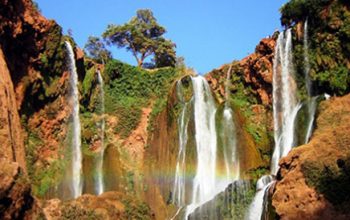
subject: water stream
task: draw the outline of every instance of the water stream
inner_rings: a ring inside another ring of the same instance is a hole
[[[105,111],[104,90],[104,82],[102,77],[100,71],[97,71],[97,75],[98,81],[100,88],[100,97],[101,113],[102,119],[101,117],[100,132],[101,132],[100,137],[101,144],[99,154],[97,158],[96,170],[97,174],[96,173],[97,178],[96,185],[96,194],[99,195],[103,193],[104,191],[103,170],[103,164],[105,148],[104,143],[105,123],[104,115]]]
[[[68,52],[69,58],[70,83],[71,89],[71,96],[70,96],[72,107],[72,120],[73,122],[72,129],[72,174],[71,181],[72,197],[75,198],[79,197],[82,193],[82,163],[81,140],[81,125],[79,115],[79,99],[78,80],[78,76],[76,67],[75,62],[74,52],[72,47],[70,43],[66,40],[65,44]]]

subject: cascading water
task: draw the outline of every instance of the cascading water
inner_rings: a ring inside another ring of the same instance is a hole
[[[100,137],[101,143],[100,150],[99,154],[97,158],[96,170],[97,174],[96,173],[97,178],[96,185],[96,194],[99,195],[103,193],[104,191],[103,171],[103,163],[105,148],[104,143],[105,123],[104,115],[105,111],[104,92],[104,82],[102,77],[100,71],[97,71],[98,82],[100,87],[100,94],[101,114],[102,118],[101,119],[101,133]]]
[[[185,102],[183,95],[183,87],[180,79],[177,83],[177,94],[178,98],[183,106],[180,116],[178,119],[179,145],[179,150],[177,160],[175,178],[173,194],[174,194],[174,202],[177,206],[181,207],[185,205],[185,172],[186,146],[188,138],[187,128],[188,129],[189,118],[185,116],[191,101]]]
[[[193,182],[192,200],[190,205],[186,208],[186,218],[197,207],[213,198],[217,194],[216,177],[216,162],[217,138],[215,121],[216,109],[215,103],[209,86],[206,80],[200,76],[192,77],[194,101],[195,134],[197,158],[197,170]]]
[[[273,183],[273,178],[271,175],[267,175],[262,177],[257,181],[256,192],[255,196],[253,200],[253,201],[250,206],[248,215],[246,219],[253,220],[260,220],[263,213],[263,209],[264,199],[265,194],[269,188]]]
[[[78,76],[75,63],[74,51],[70,43],[66,41],[65,44],[69,55],[69,59],[70,83],[72,94],[71,92],[72,115],[73,126],[72,127],[72,175],[71,180],[72,194],[73,198],[79,197],[82,193],[82,164],[81,141],[81,127],[79,115],[79,101],[78,80]]]
[[[281,158],[287,155],[295,143],[295,122],[296,116],[301,106],[298,102],[296,94],[297,90],[297,86],[294,78],[294,74],[292,48],[292,36],[291,29],[289,29],[284,33],[280,34],[278,38],[275,50],[275,54],[273,68],[273,107],[274,129],[274,138],[275,146],[271,164],[271,174],[276,175],[279,167],[278,163]]]
[[[263,213],[265,194],[273,183],[273,176],[276,175],[279,168],[278,163],[281,158],[287,155],[295,143],[295,120],[298,112],[301,106],[298,102],[296,94],[297,88],[294,78],[294,72],[292,54],[292,36],[291,29],[288,29],[287,31],[279,35],[275,49],[275,54],[273,66],[273,107],[274,129],[274,136],[275,146],[273,156],[271,162],[271,175],[265,176],[259,179],[257,186],[257,192],[251,205],[246,219],[252,220],[261,219],[262,213]]]
[[[306,20],[304,24],[303,48],[304,50],[304,67],[305,83],[309,99],[308,108],[308,115],[307,130],[304,143],[308,143],[309,140],[311,136],[313,128],[315,114],[316,112],[317,103],[316,101],[317,97],[312,97],[312,85],[309,74],[310,74],[309,50],[308,47],[308,21]]]
[[[227,103],[223,115],[223,126],[227,133],[226,136],[230,136],[223,141],[225,158],[220,158],[220,157],[217,151],[217,133],[215,120],[217,109],[208,84],[206,80],[201,76],[192,77],[195,133],[197,164],[197,169],[193,181],[191,203],[186,208],[186,220],[196,208],[213,199],[218,193],[223,192],[228,185],[238,178],[239,172],[239,166],[237,162],[235,128],[233,121],[232,111]],[[224,174],[220,176],[219,162],[224,161],[221,159],[225,160],[225,170]],[[236,170],[236,176],[233,174]]]
[[[225,100],[226,98],[223,114],[222,126],[223,126],[222,132],[223,148],[227,181],[234,182],[232,181],[238,180],[240,175],[240,171],[239,158],[237,153],[236,132],[235,124],[233,122],[233,113],[229,103],[229,93],[230,79],[232,66],[231,65],[227,72],[225,90]]]

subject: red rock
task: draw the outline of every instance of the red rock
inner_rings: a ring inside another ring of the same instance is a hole
[[[24,170],[26,169],[25,156],[24,146],[24,142],[20,120],[19,114],[17,108],[16,99],[14,89],[10,75],[2,50],[0,48],[0,144],[1,142],[0,151],[0,158],[5,158],[10,161],[14,161],[20,164]]]

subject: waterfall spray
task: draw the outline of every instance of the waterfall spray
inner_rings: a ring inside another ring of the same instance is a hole
[[[74,51],[70,43],[67,40],[65,43],[69,56],[70,85],[72,92],[71,96],[73,128],[72,137],[72,183],[71,183],[73,198],[79,197],[82,193],[82,164],[81,141],[81,127],[79,115],[79,101],[78,80],[78,76],[75,63]]]

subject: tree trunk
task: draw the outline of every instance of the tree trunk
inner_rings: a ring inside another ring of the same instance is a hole
[[[143,60],[139,59],[137,59],[138,67],[142,68],[143,62]]]

